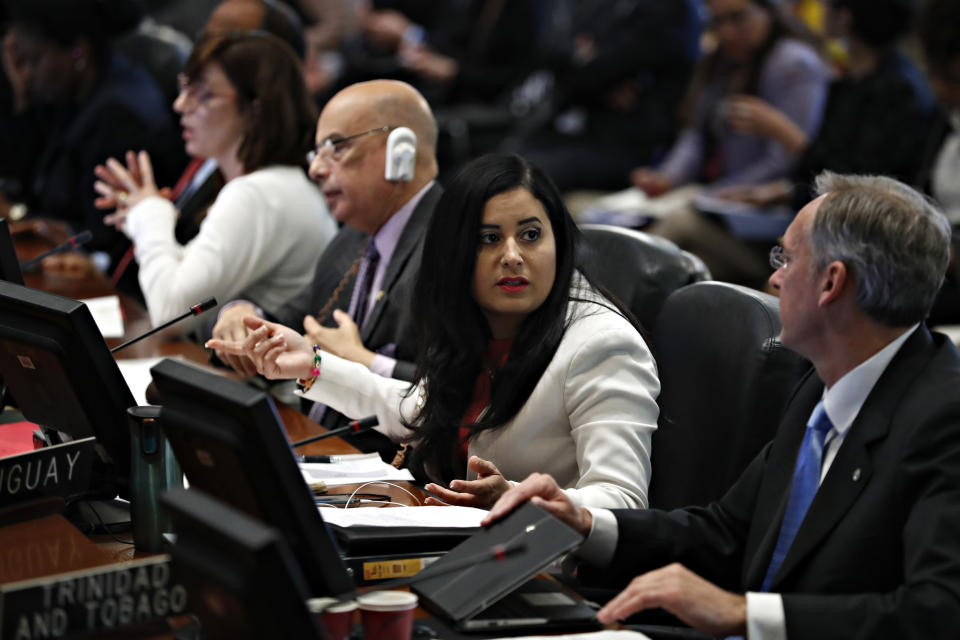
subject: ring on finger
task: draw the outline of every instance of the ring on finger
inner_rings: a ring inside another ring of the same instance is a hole
[[[118,203],[122,205],[127,201],[128,195],[125,191],[119,191],[115,193],[115,197]]]

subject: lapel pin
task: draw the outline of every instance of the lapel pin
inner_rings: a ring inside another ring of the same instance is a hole
[[[383,290],[379,290],[376,296],[376,300],[379,301],[385,296],[385,292]]]
[[[856,468],[853,472],[852,477],[852,481],[856,482],[860,479],[861,475],[861,470],[860,468]]]

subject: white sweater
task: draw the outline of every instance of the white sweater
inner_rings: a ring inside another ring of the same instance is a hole
[[[199,234],[185,245],[180,245],[173,236],[178,212],[168,200],[158,197],[148,198],[130,210],[123,229],[135,246],[135,256],[139,263],[139,280],[153,325],[185,312],[190,306],[214,295],[219,302],[240,298],[251,300],[266,308],[277,308],[311,282],[317,260],[338,229],[321,193],[299,167],[273,165],[233,179],[223,187],[200,227]]]
[[[655,364],[650,351],[638,332],[620,315],[596,303],[572,302],[568,314],[572,320],[555,354],[529,398],[513,420],[502,428],[481,433],[470,442],[468,454],[491,460],[509,481],[520,481],[533,472],[551,473],[575,503],[590,507],[621,508],[646,507],[650,469],[651,438],[657,424],[658,408],[655,400],[660,388]],[[409,383],[376,375],[363,366],[323,352],[320,376],[304,397],[325,403],[353,419],[376,414],[379,420],[378,430],[397,441],[411,433],[401,423],[401,414],[410,419],[416,412],[419,389],[408,395]]]

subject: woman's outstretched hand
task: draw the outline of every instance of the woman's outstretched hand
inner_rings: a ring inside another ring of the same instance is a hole
[[[94,170],[97,180],[93,186],[99,195],[93,203],[98,209],[115,209],[113,213],[104,217],[104,222],[122,230],[129,209],[150,196],[168,197],[169,189],[159,190],[155,182],[151,161],[148,153],[144,150],[137,153],[128,150],[125,157],[126,167],[114,158],[110,158],[102,165],[97,165]]]
[[[312,346],[297,332],[283,325],[266,321],[250,314],[242,319],[249,332],[243,341],[229,341],[218,339],[211,339],[206,342],[205,347],[239,356],[247,356],[256,367],[258,372],[269,379],[291,379],[312,377],[314,355]]]
[[[429,497],[424,502],[429,505],[438,505],[447,504],[461,506],[467,506],[488,509],[512,486],[502,475],[494,464],[477,456],[471,456],[468,462],[468,467],[477,473],[477,479],[469,481],[465,480],[453,480],[448,489],[434,483],[427,483],[426,490],[437,495],[440,499]]]

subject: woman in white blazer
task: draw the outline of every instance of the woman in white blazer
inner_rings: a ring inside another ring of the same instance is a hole
[[[295,54],[281,40],[268,34],[237,31],[210,38],[198,43],[186,62],[179,95],[173,105],[180,117],[187,153],[196,158],[214,159],[225,183],[205,215],[196,236],[182,246],[174,234],[179,212],[155,185],[149,155],[127,153],[127,167],[112,159],[96,169],[97,207],[117,210],[103,219],[118,227],[131,239],[139,269],[138,278],[152,323],[157,325],[181,313],[204,298],[213,296],[222,301],[243,298],[266,308],[277,308],[311,282],[318,258],[338,228],[317,185],[311,182],[304,170],[306,152],[312,149],[316,115]],[[197,322],[179,324],[181,333],[196,327]]]
[[[406,463],[417,473],[435,481],[426,488],[449,503],[488,507],[514,482],[535,471],[554,475],[576,504],[599,507],[646,507],[651,438],[657,422],[659,382],[654,361],[632,317],[611,297],[602,295],[576,263],[579,234],[553,184],[542,172],[517,156],[489,155],[471,162],[453,179],[438,204],[427,231],[412,308],[420,324],[417,384],[382,378],[363,367],[312,347],[296,331],[252,317],[246,320],[251,332],[244,342],[208,341],[208,347],[247,354],[268,378],[300,378],[303,396],[326,404],[351,417],[378,415],[378,430],[399,442],[408,442]]]

